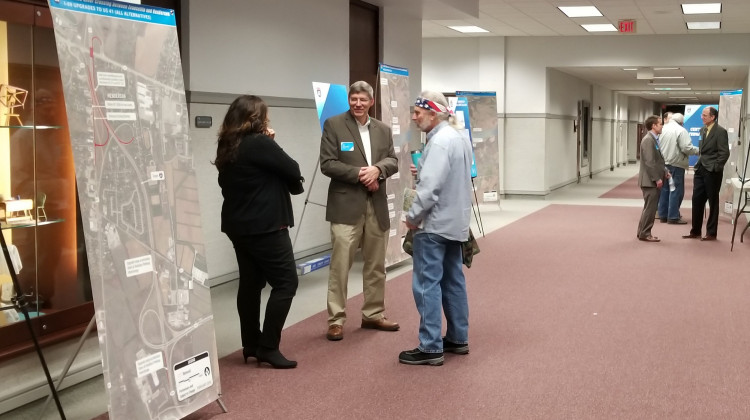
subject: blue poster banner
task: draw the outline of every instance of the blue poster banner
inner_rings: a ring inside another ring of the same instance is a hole
[[[685,108],[684,122],[683,126],[688,132],[690,136],[692,144],[697,147],[699,147],[700,137],[700,131],[703,126],[701,115],[703,110],[708,107],[715,107],[718,111],[718,105],[693,105],[687,104]],[[689,156],[689,165],[694,166],[697,162],[699,156]]]
[[[327,83],[313,82],[313,89],[315,101],[321,129],[322,132],[325,121],[330,117],[343,113],[349,109],[347,86]]]
[[[114,18],[119,18],[131,21],[172,26],[176,26],[175,15],[174,10],[129,3],[115,1],[101,0],[51,0],[49,6],[55,9],[78,12],[82,12],[93,15]]]
[[[471,125],[469,117],[468,119],[469,109],[467,98],[463,96],[457,97],[456,105],[454,109],[454,114],[457,120],[457,125],[465,127],[461,134],[472,143],[472,154],[471,177],[475,179],[478,175],[475,156],[473,149],[473,144],[471,134]]]

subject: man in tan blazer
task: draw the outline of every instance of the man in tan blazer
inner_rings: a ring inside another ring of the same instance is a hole
[[[320,167],[323,174],[331,178],[327,199],[326,220],[331,222],[331,239],[333,248],[331,257],[327,299],[328,316],[328,328],[326,337],[334,342],[343,338],[343,325],[346,320],[345,308],[347,297],[348,274],[357,249],[361,246],[363,259],[363,290],[364,298],[361,327],[395,332],[400,326],[384,317],[385,274],[385,255],[390,221],[387,201],[385,180],[398,171],[390,126],[368,116],[368,111],[374,102],[372,86],[362,80],[351,84],[348,95],[350,110],[327,119],[324,125],[320,149]]]
[[[645,125],[648,132],[641,141],[640,150],[639,184],[642,190],[644,201],[644,206],[638,227],[637,236],[640,241],[659,242],[659,238],[651,235],[651,230],[654,224],[654,215],[657,209],[661,189],[663,185],[663,181],[668,172],[666,168],[664,159],[659,148],[658,137],[662,129],[661,117],[652,114],[645,121]]]

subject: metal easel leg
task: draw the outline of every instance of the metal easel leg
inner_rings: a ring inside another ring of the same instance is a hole
[[[218,405],[219,405],[223,412],[224,413],[228,413],[228,410],[220,396],[216,401]]]
[[[27,303],[16,274],[5,239],[4,234],[0,231],[0,242],[8,270],[10,274],[16,292],[16,296],[13,300],[14,306],[22,312],[36,351],[38,356],[53,398],[54,399],[61,419],[65,420],[66,418],[46,362],[34,329],[27,307]]]
[[[479,230],[484,238],[485,234],[481,217],[481,213],[479,207],[479,205],[474,182],[474,179],[471,180],[476,204],[476,210],[474,207],[474,203],[472,203],[472,209],[474,212],[474,216],[478,226]]]
[[[80,339],[76,348],[67,361],[65,366],[62,371],[55,386],[55,390],[59,391],[62,383],[69,371],[75,359],[79,353],[85,341],[88,337],[96,322],[95,314],[91,319]],[[41,410],[39,419],[41,419],[53,395],[48,395],[48,396]]]

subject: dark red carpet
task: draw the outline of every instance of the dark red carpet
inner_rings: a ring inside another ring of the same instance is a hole
[[[387,297],[388,316],[402,324],[401,332],[360,330],[357,313],[362,301],[361,295],[349,301],[350,317],[343,342],[330,342],[325,339],[326,315],[322,312],[286,329],[282,339],[282,352],[299,361],[299,368],[285,371],[243,364],[239,351],[220,360],[223,398],[231,413],[223,415],[215,403],[187,418],[192,419],[627,419],[750,419],[748,392],[750,388],[750,285],[747,274],[750,244],[737,242],[733,253],[728,252],[732,226],[720,221],[718,242],[680,239],[689,227],[656,223],[654,233],[663,243],[645,243],[634,238],[641,208],[552,205],[479,239],[482,250],[467,273],[471,314],[470,355],[447,355],[443,367],[409,366],[396,362],[399,351],[416,347],[418,318],[410,289],[410,273],[388,282]]]
[[[599,196],[599,198],[630,199],[642,199],[643,197],[642,192],[638,183],[638,175],[635,175],[607,192]],[[683,202],[688,202],[692,199],[693,183],[693,172],[687,171],[685,175],[685,192]]]

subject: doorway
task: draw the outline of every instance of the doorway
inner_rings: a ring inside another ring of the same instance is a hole
[[[590,166],[591,146],[591,129],[590,102],[585,100],[580,100],[578,103],[578,113],[576,119],[577,147],[578,151],[577,156],[577,176],[579,184],[581,177],[584,172],[584,168],[588,169],[588,175],[590,179],[594,176]]]

